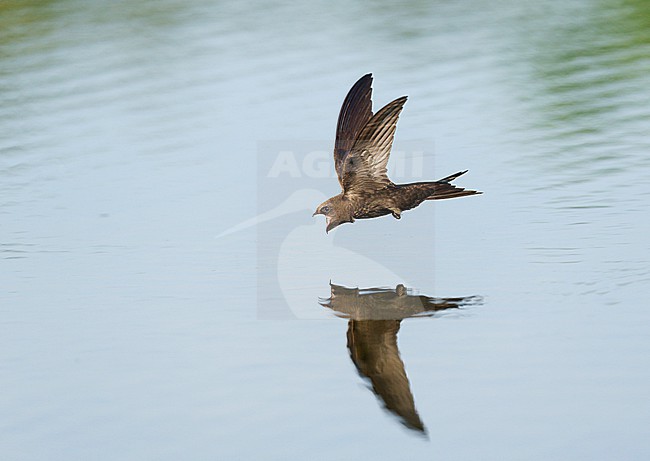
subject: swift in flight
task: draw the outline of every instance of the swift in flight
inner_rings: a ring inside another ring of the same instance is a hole
[[[406,96],[394,100],[373,115],[372,108],[372,74],[367,74],[360,78],[352,87],[345,99],[340,112],[337,127],[334,151],[335,168],[343,192],[320,204],[313,215],[323,214],[326,218],[326,233],[344,223],[352,223],[357,219],[368,219],[391,214],[399,220],[402,212],[416,207],[424,201],[453,198],[481,193],[454,186],[451,182],[466,172],[462,171],[436,181],[396,184],[389,179],[387,173],[387,165],[399,116],[406,101]]]

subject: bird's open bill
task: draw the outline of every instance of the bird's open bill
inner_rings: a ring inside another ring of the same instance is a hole
[[[338,226],[338,223],[332,223],[332,217],[326,216],[326,233],[329,233],[329,231]]]
[[[326,233],[330,233],[328,232],[337,226],[339,224],[333,224],[332,222],[333,218],[329,216],[326,215],[318,210],[313,213],[312,217],[313,217],[317,215],[322,214],[325,216],[326,220]]]

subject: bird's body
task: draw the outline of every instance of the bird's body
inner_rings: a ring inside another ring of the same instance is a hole
[[[362,195],[352,196],[351,200],[356,203],[357,207],[353,216],[356,219],[362,219],[380,217],[388,214],[392,214],[399,219],[401,212],[415,208],[426,200],[449,198],[453,196],[461,196],[474,191],[461,191],[456,187],[445,182],[434,181],[436,182],[422,182],[406,184],[391,184],[382,189],[377,190],[367,196]]]
[[[336,172],[343,191],[320,205],[314,214],[322,214],[326,216],[328,232],[339,225],[348,222],[352,223],[357,219],[369,219],[391,214],[399,220],[402,212],[416,207],[426,200],[444,199],[477,194],[481,192],[463,189],[449,183],[467,171],[463,171],[437,181],[421,182],[406,184],[395,184],[388,178],[386,168],[399,115],[407,98],[402,96],[385,106],[373,116],[371,94],[372,75],[368,74],[357,81],[348,94],[342,106],[338,121],[334,154]]]

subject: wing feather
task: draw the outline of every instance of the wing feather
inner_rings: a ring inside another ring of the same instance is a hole
[[[372,74],[366,74],[355,83],[348,93],[344,101],[340,111],[337,126],[334,152],[335,168],[341,184],[343,187],[342,176],[342,167],[345,159],[352,148],[353,144],[364,127],[372,117]]]
[[[344,191],[349,191],[373,188],[382,188],[392,183],[387,175],[387,166],[398,119],[408,97],[404,96],[393,101],[385,106],[370,119],[359,134],[349,153],[345,158],[342,167],[340,178]]]

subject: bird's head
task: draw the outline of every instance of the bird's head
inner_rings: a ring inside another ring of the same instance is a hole
[[[326,216],[326,233],[340,225],[349,222],[354,222],[346,202],[344,198],[340,196],[336,196],[327,200],[319,205],[313,215],[315,216],[320,214]]]

